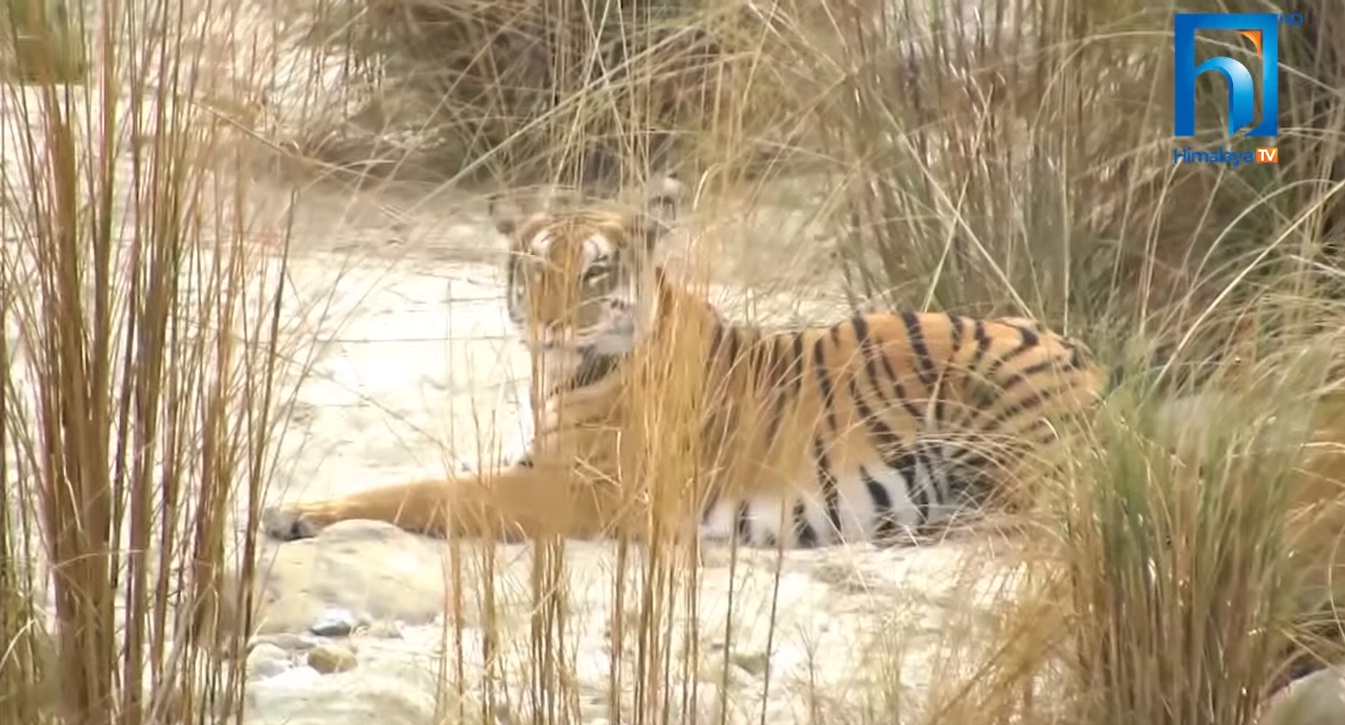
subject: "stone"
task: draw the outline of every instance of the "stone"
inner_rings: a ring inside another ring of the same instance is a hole
[[[323,637],[345,637],[350,635],[358,624],[356,615],[347,609],[338,607],[328,607],[321,612],[309,629],[312,634]]]
[[[390,524],[372,521],[346,521],[328,527],[313,538],[280,544],[268,543],[261,553],[255,588],[258,609],[253,621],[256,635],[308,633],[328,637],[344,637],[373,622],[388,621],[416,624],[428,623],[445,610],[445,543],[406,532]]]
[[[254,643],[248,655],[246,665],[248,679],[262,679],[276,676],[290,669],[293,665],[291,654],[277,645],[266,642]]]
[[[1260,725],[1338,725],[1345,722],[1345,666],[1336,666],[1314,672],[1291,683],[1272,697],[1266,705]]]
[[[307,655],[307,665],[320,673],[327,674],[347,671],[355,668],[357,664],[356,656],[353,650],[345,645],[334,643],[322,643],[311,649]]]

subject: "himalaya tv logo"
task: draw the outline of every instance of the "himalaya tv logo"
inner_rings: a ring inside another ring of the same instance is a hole
[[[1305,20],[1301,14],[1176,13],[1174,21],[1174,132],[1177,137],[1195,136],[1196,80],[1203,73],[1214,72],[1223,77],[1228,93],[1227,127],[1231,136],[1246,128],[1245,136],[1251,138],[1271,138],[1279,136],[1278,115],[1278,54],[1280,25],[1301,26]],[[1250,41],[1258,61],[1251,67],[1228,56],[1216,56],[1196,65],[1195,40],[1197,30],[1232,31]],[[1278,163],[1278,149],[1263,146],[1251,151],[1226,150],[1222,147],[1214,151],[1193,151],[1190,146],[1173,150],[1173,163],[1217,163],[1235,166],[1245,163]],[[1260,91],[1258,95],[1252,72],[1260,78]]]
[[[1231,151],[1222,147],[1209,151],[1194,150],[1189,146],[1172,150],[1172,159],[1174,164],[1181,163],[1218,164],[1235,168],[1243,164],[1277,164],[1279,159],[1278,153],[1279,149],[1274,147],[1258,147],[1253,151]]]

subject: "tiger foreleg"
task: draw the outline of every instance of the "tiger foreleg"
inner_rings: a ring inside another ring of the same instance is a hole
[[[311,537],[326,527],[345,520],[371,520],[387,522],[411,532],[433,535],[507,539],[529,538],[544,535],[577,536],[595,535],[602,526],[604,508],[599,488],[575,476],[571,470],[514,466],[495,473],[419,481],[376,488],[330,499],[284,505],[264,510],[261,523],[267,536],[287,541]]]

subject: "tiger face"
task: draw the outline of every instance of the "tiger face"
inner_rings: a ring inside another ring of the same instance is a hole
[[[676,195],[681,188],[674,177],[666,177],[651,192],[644,209],[632,210],[617,204],[554,198],[541,210],[524,215],[518,207],[491,206],[497,230],[510,240],[507,268],[507,306],[510,318],[529,347],[539,352],[566,351],[611,355],[629,352],[639,340],[648,314],[645,275],[658,242],[667,232],[676,210]]]

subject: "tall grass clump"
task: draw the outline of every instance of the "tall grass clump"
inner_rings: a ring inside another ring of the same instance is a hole
[[[355,111],[335,123],[343,131],[298,143],[307,154],[377,177],[427,168],[433,177],[513,183],[638,183],[651,166],[699,167],[772,163],[792,121],[774,98],[783,85],[760,51],[770,38],[768,19],[780,9],[699,0],[596,2],[480,2],[476,0],[315,3],[310,39],[316,47],[339,50],[347,59],[348,84],[364,90]],[[722,137],[719,130],[725,122],[751,133]],[[362,156],[348,147],[367,137]]]
[[[249,150],[237,122],[210,105],[254,89],[255,58],[232,55],[227,40],[247,26],[240,5],[212,5],[208,14],[188,3],[111,3],[71,21],[94,70],[85,83],[72,83],[59,67],[66,36],[8,25],[9,39],[37,47],[29,74],[4,80],[0,144],[3,245],[0,249],[0,305],[6,373],[0,385],[0,664],[0,721],[8,723],[76,723],[221,722],[239,709],[251,593],[246,586],[230,591],[220,585],[227,569],[251,579],[256,544],[236,538],[236,523],[255,531],[272,442],[283,420],[278,280],[285,254],[262,255],[250,236],[258,231],[249,199]]]
[[[1279,358],[1258,385],[1222,399],[1208,398],[1202,410],[1174,420],[1153,420],[1157,405],[1139,403],[1131,389],[1118,395],[1098,431],[1107,444],[1083,472],[1090,476],[1067,497],[1061,546],[1074,597],[1079,706],[1089,723],[1255,723],[1265,697],[1281,682],[1304,610],[1317,604],[1332,552],[1321,545],[1340,534],[1320,528],[1343,503],[1339,486],[1340,451],[1327,451],[1337,469],[1335,486],[1323,486],[1303,464],[1324,454],[1313,447],[1340,447],[1340,439],[1313,440],[1322,428],[1338,436],[1332,417],[1339,414],[1339,391],[1325,391],[1323,356],[1297,352],[1291,359]],[[1339,644],[1321,652],[1327,662],[1340,660]]]
[[[1284,8],[1305,13],[1305,27],[1281,29],[1281,163],[1246,167],[1172,163],[1173,147],[1248,149],[1259,142],[1228,136],[1221,112],[1224,85],[1201,78],[1198,137],[1174,140],[1171,129],[1173,11],[1274,12],[1258,3],[900,3],[881,13],[859,3],[833,2],[827,23],[800,27],[782,49],[791,65],[819,68],[820,82],[796,88],[828,167],[828,186],[837,190],[829,216],[852,300],[886,305],[1033,316],[1090,342],[1103,362],[1116,367],[1140,358],[1068,465],[1060,489],[1046,484],[1040,520],[1060,548],[1041,559],[1062,577],[1046,590],[1073,603],[1065,628],[1053,635],[1033,623],[1030,637],[1058,641],[1059,648],[1029,647],[1030,661],[996,661],[992,687],[1032,689],[1050,670],[1056,713],[1012,705],[1025,722],[1254,722],[1263,698],[1296,666],[1334,661],[1325,635],[1338,637],[1330,579],[1339,527],[1309,522],[1338,520],[1345,464],[1336,454],[1345,438],[1332,419],[1339,382],[1340,211],[1345,15],[1336,5]],[[1249,48],[1215,38],[1197,52],[1244,56]]]

